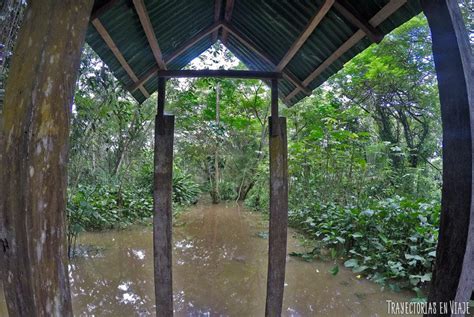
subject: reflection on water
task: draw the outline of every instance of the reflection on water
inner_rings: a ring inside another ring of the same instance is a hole
[[[173,228],[173,271],[175,316],[264,316],[268,241],[261,237],[267,225],[259,215],[246,212],[235,206],[216,205],[212,206],[196,206],[188,213],[181,216],[178,221],[180,225]],[[154,314],[152,231],[149,227],[138,227],[130,230],[83,234],[79,239],[81,244],[95,247],[97,252],[86,252],[87,256],[75,259],[70,266],[71,287],[73,294],[73,306],[76,316],[145,316]],[[386,298],[396,301],[409,300],[411,294],[382,292],[379,286],[365,280],[360,280],[350,271],[341,268],[337,275],[333,276],[328,272],[334,264],[321,262],[308,263],[289,257],[287,264],[284,305],[284,316],[387,316]],[[289,231],[288,252],[297,251],[301,249],[291,230]],[[4,311],[0,303],[0,317]]]

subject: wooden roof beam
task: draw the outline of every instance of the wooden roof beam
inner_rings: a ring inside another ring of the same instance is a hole
[[[134,5],[147,38],[150,47],[152,51],[159,68],[162,69],[166,69],[166,65],[163,59],[162,53],[160,48],[152,25],[146,8],[143,0],[133,0]]]
[[[340,14],[352,24],[357,27],[361,30],[368,36],[371,41],[376,43],[380,43],[383,38],[383,34],[382,34],[373,26],[369,23],[355,11],[350,9],[348,5],[342,0],[335,0],[334,7],[339,14]]]
[[[167,65],[169,63],[181,55],[187,50],[193,46],[198,42],[221,27],[221,23],[220,22],[216,22],[209,27],[203,30],[193,37],[184,43],[177,49],[168,56],[164,58]]]
[[[351,48],[357,43],[364,38],[365,34],[363,30],[360,29],[355,33],[335,51],[306,78],[303,82],[303,86],[306,87],[318,76],[325,70],[334,62]],[[390,2],[388,3],[369,20],[369,24],[376,27],[386,20],[390,16],[394,13],[404,5],[406,4],[407,0],[390,0]],[[285,103],[291,103],[291,99],[292,99],[302,90],[297,86],[285,99]]]
[[[224,22],[222,25],[224,30],[230,33],[246,46],[263,60],[267,63],[276,68],[276,65],[269,56],[267,56],[264,52],[259,50],[252,40],[251,40],[234,27]],[[301,82],[293,73],[288,70],[283,70],[282,73],[283,77],[297,87],[307,95],[311,95],[311,91],[306,88]]]
[[[246,70],[213,70],[205,69],[203,70],[161,70],[157,72],[158,77],[175,78],[200,78],[204,77],[231,78],[256,79],[266,80],[279,79],[282,77],[281,73],[277,72],[262,71]]]
[[[214,17],[214,22],[216,23],[220,21],[221,19],[221,9],[223,0],[215,0]],[[218,37],[219,29],[217,29],[217,30],[213,32],[212,40],[214,44],[216,42]]]
[[[297,53],[325,16],[332,6],[336,0],[326,0],[323,5],[322,5],[311,19],[303,31],[295,41],[285,55],[278,64],[275,71],[282,71]]]
[[[201,40],[221,27],[221,23],[218,22],[205,29],[200,32],[177,48],[174,52],[169,55],[164,57],[165,64],[167,65],[175,59],[183,54],[187,50]],[[159,67],[154,67],[146,73],[136,82],[128,87],[126,88],[130,91],[134,91],[154,76],[159,71]]]
[[[127,62],[111,37],[100,21],[97,18],[93,20],[92,19],[92,23],[100,35],[119,62],[124,69],[135,84],[139,81],[137,77]],[[148,98],[150,95],[141,84],[137,86],[145,97]]]
[[[234,5],[234,0],[226,0],[226,4],[225,11],[224,20],[226,23],[230,23],[232,17]],[[225,45],[227,43],[228,35],[228,31],[227,29],[223,29],[222,36],[222,41]]]

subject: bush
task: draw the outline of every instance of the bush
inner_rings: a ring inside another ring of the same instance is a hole
[[[179,204],[184,205],[189,204],[193,204],[197,202],[200,191],[198,184],[195,183],[190,175],[186,174],[176,168],[173,174],[173,202]]]
[[[431,273],[435,258],[435,254],[438,232],[440,206],[438,202],[415,201],[397,196],[376,202],[367,209],[353,206],[338,206],[334,204],[320,205],[315,204],[309,208],[303,208],[290,211],[289,220],[292,225],[302,230],[319,241],[321,247],[327,248],[341,252],[348,258],[344,265],[376,282],[383,284],[389,283],[390,288],[409,287],[418,292],[423,284],[431,280]]]
[[[256,173],[257,177],[254,185],[249,192],[245,200],[245,205],[249,208],[264,213],[268,213],[269,209],[269,167],[267,163],[262,163],[264,164],[259,164],[258,169]],[[294,194],[291,191],[290,194]]]
[[[70,224],[77,227],[75,231],[107,229],[126,226],[140,219],[149,218],[152,214],[153,199],[148,190],[137,188],[122,188],[112,185],[101,185],[93,186],[79,185],[76,191],[69,195],[67,211]]]
[[[152,174],[150,170],[147,180],[143,180],[143,184],[121,186],[112,184],[86,185],[80,185],[73,191],[69,189],[68,196],[67,212],[68,228],[68,241],[69,255],[72,256],[73,247],[78,234],[83,231],[93,231],[116,228],[122,228],[137,222],[146,221],[153,215],[153,198],[152,194],[153,190]],[[184,205],[195,203],[200,192],[197,184],[192,180],[191,176],[175,169],[173,176],[173,202],[177,205]]]
[[[249,208],[263,213],[268,213],[269,207],[269,193],[268,186],[264,187],[256,186],[254,186],[250,191],[245,201],[245,205]]]
[[[153,207],[152,186],[146,187],[121,187],[117,185],[99,185],[95,186],[79,185],[75,192],[69,194],[67,211],[70,224],[76,227],[75,231],[108,229],[127,226],[137,221],[149,218],[153,215]],[[182,173],[175,173],[173,177],[173,202],[179,205],[183,205],[195,203],[199,194],[198,185],[192,181],[189,175]]]

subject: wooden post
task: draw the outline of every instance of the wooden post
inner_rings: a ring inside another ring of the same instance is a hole
[[[271,112],[272,128],[270,129],[271,135],[272,136],[277,136],[279,133],[279,120],[278,99],[278,80],[276,79],[272,79],[271,82]]]
[[[41,1],[28,1],[28,6],[15,49],[7,83],[4,107],[0,116],[0,270],[9,316],[73,316],[68,275],[65,227],[65,219],[69,126],[71,107],[82,48],[93,3],[93,0],[45,0]]]
[[[269,147],[270,145],[270,212],[269,235],[269,244],[267,288],[266,310],[265,315],[272,317],[281,316],[284,289],[286,258],[288,211],[288,180],[287,157],[286,118],[281,117],[276,121],[274,116],[278,116],[278,98],[277,83],[272,82],[272,117],[269,118],[270,133]],[[275,127],[275,121],[278,123]]]
[[[436,255],[436,262],[428,300],[432,302],[447,302],[455,299],[459,301],[467,301],[471,296],[473,285],[474,260],[473,203],[473,141],[474,121],[472,67],[472,58],[467,34],[456,0],[423,0],[421,3],[431,29],[434,60],[437,74],[440,99],[443,130],[443,175],[442,204],[439,237]]]
[[[154,167],[154,190],[153,194],[154,204],[154,257],[156,311],[157,316],[169,317],[173,315],[172,267],[172,186],[173,152],[174,116],[164,114],[166,78],[158,77],[158,109],[155,124]]]

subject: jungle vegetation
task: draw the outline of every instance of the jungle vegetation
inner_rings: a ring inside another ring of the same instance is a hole
[[[290,188],[290,224],[304,233],[314,250],[308,253],[295,255],[309,261],[318,257],[335,261],[372,280],[394,289],[411,288],[421,296],[421,289],[430,279],[435,256],[440,205],[441,167],[441,129],[439,103],[428,27],[424,17],[417,16],[385,37],[380,45],[374,45],[356,57],[311,96],[289,109],[282,107],[288,122],[288,137]],[[68,208],[70,244],[80,231],[120,228],[136,222],[147,221],[152,215],[152,148],[156,95],[139,106],[122,87],[91,49],[85,47],[73,108],[70,147]],[[176,114],[175,151],[173,194],[176,209],[206,197],[214,202],[225,201],[241,201],[250,208],[266,214],[268,207],[268,121],[270,98],[268,86],[256,80],[198,79],[183,79],[168,81],[167,111]],[[191,67],[221,67],[246,68],[218,42]]]

